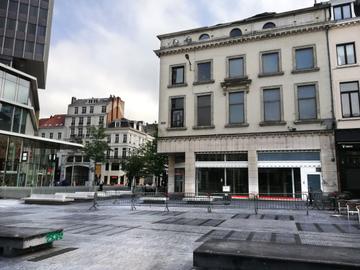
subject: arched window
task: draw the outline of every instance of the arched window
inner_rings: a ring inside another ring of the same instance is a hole
[[[238,28],[235,28],[231,30],[230,33],[230,37],[238,37],[242,35],[242,31]]]
[[[200,41],[205,40],[211,39],[210,38],[210,36],[209,35],[205,33],[205,34],[200,35],[199,39]]]
[[[266,22],[268,23],[264,24],[263,29],[269,29],[274,28],[277,26],[272,22]]]

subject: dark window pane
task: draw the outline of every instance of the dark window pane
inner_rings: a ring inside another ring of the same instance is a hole
[[[198,96],[197,101],[197,125],[200,126],[210,126],[211,124],[211,97],[210,95],[206,95],[204,96]]]
[[[178,67],[172,67],[172,85],[181,84],[185,83],[184,82],[184,67],[182,66]]]
[[[309,69],[314,68],[313,49],[314,48],[306,48],[302,49],[297,49],[296,52],[296,69],[298,70],[305,69]]]
[[[18,6],[18,2],[15,2],[10,0],[9,11],[9,12],[13,12],[16,13],[17,11]]]
[[[4,47],[4,48],[12,50],[13,48],[14,39],[12,38],[5,38]]]
[[[4,28],[5,26],[5,18],[4,17],[0,17],[0,28]]]
[[[28,27],[27,33],[33,35],[35,35],[36,31],[36,25],[34,24],[30,24],[29,22]]]
[[[235,104],[243,104],[244,102],[244,92],[237,92],[235,93],[230,93],[229,96],[229,103],[230,105]]]
[[[14,117],[12,131],[15,132],[19,133],[20,132],[19,127],[20,129],[20,123],[22,111],[20,108],[16,107],[15,108]]]
[[[201,36],[200,34],[199,40],[206,40],[210,38],[211,37],[207,34],[202,34]]]
[[[175,98],[171,100],[171,127],[183,127],[184,125],[184,98]]]
[[[33,6],[30,6],[30,16],[33,17],[37,17],[38,12],[38,8]]]
[[[8,17],[7,22],[7,30],[15,31],[16,27],[16,20],[10,19]]]
[[[204,63],[200,63],[196,66],[198,66],[198,81],[201,82],[206,81],[210,81],[211,79],[211,62],[208,62]]]
[[[40,19],[43,20],[47,20],[48,10],[46,9],[41,8],[40,11]]]
[[[22,56],[23,51],[24,47],[24,41],[22,40],[16,40],[15,45],[15,52],[17,56]]]
[[[13,110],[13,106],[4,103],[0,103],[0,130],[12,131],[11,130],[11,126]]]
[[[27,16],[28,12],[28,6],[29,8],[28,4],[20,3],[20,6],[19,13],[23,15]]]
[[[349,117],[351,116],[350,105],[350,96],[347,94],[342,94],[341,97],[342,107],[343,117]]]
[[[39,24],[38,29],[38,34],[37,32],[38,36],[45,37],[46,33],[46,27],[44,26],[40,26]]]
[[[25,51],[29,53],[33,53],[34,47],[34,42],[26,42],[26,46]]]
[[[19,131],[23,134],[25,134],[26,129],[26,125],[28,113],[27,111],[23,110],[21,125],[21,130]]]
[[[262,55],[262,61],[263,73],[274,73],[279,72],[279,54],[277,53],[268,53]]]
[[[342,18],[342,14],[341,7],[334,7],[334,19],[337,20],[341,20]]]
[[[343,117],[359,117],[360,115],[359,94],[359,86],[358,82],[349,82],[340,84],[341,98]]]
[[[306,85],[304,86],[299,86],[298,89],[298,101],[299,119],[302,120],[316,119],[317,117],[316,95],[316,89],[315,85]]]
[[[232,29],[230,33],[230,37],[237,37],[242,35],[242,31],[240,29],[236,28],[235,28],[233,29]]]
[[[233,59],[229,59],[229,77],[243,77],[244,75],[244,59],[242,58],[235,58]]]
[[[355,59],[354,44],[350,44],[346,45],[346,54],[347,64],[353,64],[355,63]]]
[[[298,98],[315,98],[316,96],[315,86],[313,85],[308,85],[304,86],[299,86],[298,89]]]
[[[26,27],[26,23],[24,22],[18,21],[17,27],[17,31],[21,33],[25,33]]]
[[[269,23],[264,24],[263,29],[269,29],[274,28],[277,26],[273,23],[271,22],[267,22]]]
[[[240,104],[238,105],[231,105],[229,109],[229,120],[230,124],[244,123],[244,105],[240,105]]]
[[[0,9],[6,10],[7,9],[7,5],[8,1],[6,0],[1,0],[0,3]]]

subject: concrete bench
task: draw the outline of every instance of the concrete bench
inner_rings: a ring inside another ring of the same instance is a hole
[[[196,249],[193,253],[193,265],[202,269],[237,269],[256,270],[260,269],[275,270],[283,270],[287,269],[298,270],[345,270],[360,269],[360,258],[358,249],[351,248],[305,245],[286,244],[258,242],[225,240],[209,240]]]
[[[212,202],[216,200],[221,200],[224,198],[220,196],[194,196],[192,197],[184,197],[183,200],[184,201],[188,203],[207,203]]]
[[[163,197],[147,196],[143,196],[145,197],[140,197],[140,200],[144,203],[162,203],[160,204],[164,203],[170,199],[167,197]]]
[[[5,256],[10,257],[18,255],[37,249],[51,247],[53,242],[57,240],[61,240],[63,237],[63,229],[57,228],[58,229],[42,228],[19,227],[5,226],[0,226],[0,247],[2,250],[2,255]]]
[[[115,191],[105,191],[105,194],[108,196],[115,196],[113,197],[117,196],[115,197],[122,196],[128,196],[132,195],[132,191],[128,190],[117,190]]]
[[[69,193],[55,193],[55,195],[61,195],[66,197],[64,198],[71,199],[72,199],[76,201],[88,201],[93,200],[93,197],[91,197],[86,194]]]
[[[45,204],[47,205],[52,204],[56,205],[57,204],[68,204],[74,201],[74,199],[70,199],[65,197],[65,195],[61,194],[31,194],[31,196],[23,199],[26,205],[27,204]]]

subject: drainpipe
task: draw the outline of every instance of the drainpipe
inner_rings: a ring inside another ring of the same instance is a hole
[[[327,25],[326,28],[326,33],[327,49],[328,61],[329,75],[330,83],[331,101],[331,108],[332,124],[332,128],[334,131],[335,127],[335,119],[334,106],[333,87],[333,81],[332,74],[331,69],[332,71],[331,64],[330,50],[329,37],[329,25]]]

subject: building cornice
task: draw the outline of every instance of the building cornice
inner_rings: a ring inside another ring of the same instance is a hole
[[[324,22],[313,24],[297,26],[293,26],[269,31],[254,32],[250,34],[235,38],[226,37],[190,45],[182,45],[174,47],[168,48],[164,48],[154,51],[158,57],[169,55],[181,54],[190,52],[195,51],[228,46],[249,42],[270,39],[300,34],[310,32],[316,32],[323,31],[329,28],[334,28],[345,27],[358,24],[360,23],[360,18],[354,18],[349,20],[338,22]]]
[[[309,130],[305,131],[297,131],[291,132],[287,131],[281,132],[268,132],[250,133],[222,134],[200,135],[181,136],[161,137],[158,138],[158,142],[168,142],[178,140],[190,141],[194,140],[211,139],[222,139],[239,138],[244,139],[248,138],[267,137],[299,137],[304,136],[321,135],[326,136],[330,135],[334,135],[333,130]]]

